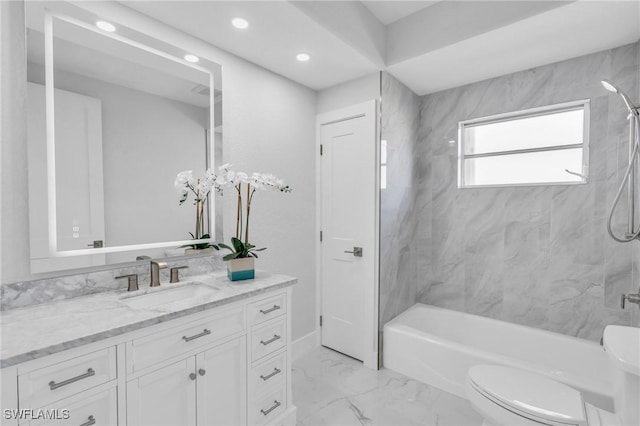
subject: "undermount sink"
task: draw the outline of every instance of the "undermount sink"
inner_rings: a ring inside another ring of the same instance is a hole
[[[120,297],[121,301],[131,307],[138,308],[147,308],[171,303],[187,299],[205,298],[216,293],[219,289],[197,282],[193,282],[177,285],[173,285],[169,284],[165,287],[155,288],[147,290],[141,293],[129,294]]]

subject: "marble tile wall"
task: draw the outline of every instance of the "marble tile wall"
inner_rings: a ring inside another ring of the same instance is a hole
[[[413,213],[417,196],[418,186],[416,185],[418,173],[417,165],[415,161],[418,137],[420,98],[392,76],[383,71],[382,75],[381,132],[381,139],[387,142],[387,187],[381,191],[380,234],[380,313],[379,320],[381,326],[394,317],[415,303],[417,287],[416,275],[418,252],[416,248],[416,218]]]
[[[605,226],[608,210],[627,163],[628,145],[626,111],[622,101],[602,88],[599,81],[606,77],[629,93],[639,93],[640,55],[639,43],[629,45],[424,96],[421,100],[418,152],[416,156],[417,190],[413,219],[417,280],[416,301],[495,318],[598,341],[605,325],[638,323],[638,316],[619,308],[620,293],[635,292],[632,273],[635,261],[637,270],[639,241],[621,245],[608,237]],[[589,183],[585,185],[457,189],[457,145],[448,142],[457,139],[457,121],[580,99],[591,99]],[[619,229],[623,220],[622,213],[613,218]]]
[[[138,264],[100,271],[76,274],[60,277],[13,283],[0,285],[0,311],[23,307],[92,294],[126,288],[128,280],[118,279],[114,277],[130,274],[138,274],[140,288],[150,286],[150,267],[148,262]],[[161,270],[161,283],[169,282],[169,268],[176,266],[188,265],[187,269],[180,271],[181,279],[186,279],[190,276],[203,274],[225,268],[220,255],[214,253],[213,255],[197,256],[172,260],[167,260],[168,268]]]

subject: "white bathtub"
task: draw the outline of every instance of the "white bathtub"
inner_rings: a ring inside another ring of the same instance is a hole
[[[422,304],[416,304],[384,326],[383,343],[383,362],[385,367],[446,391],[465,398],[464,385],[469,367],[478,364],[492,364],[510,366],[536,372],[560,381],[581,391],[585,400],[599,407],[613,411],[611,374],[607,357],[602,347],[594,342],[524,326]]]

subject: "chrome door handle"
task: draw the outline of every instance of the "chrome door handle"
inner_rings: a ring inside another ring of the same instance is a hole
[[[344,253],[352,254],[356,257],[362,257],[363,255],[363,251],[362,247],[355,247],[354,246],[353,251],[344,251]]]
[[[95,371],[91,368],[89,368],[86,373],[80,375],[66,380],[59,383],[57,383],[54,381],[50,381],[49,384],[50,389],[53,390],[67,385],[75,382],[95,375]]]

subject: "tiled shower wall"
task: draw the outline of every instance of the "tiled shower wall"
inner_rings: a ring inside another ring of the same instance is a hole
[[[637,292],[638,278],[632,276],[633,262],[638,262],[640,240],[625,244],[614,242],[607,234],[605,227],[608,211],[627,163],[628,149],[628,131],[627,112],[620,98],[602,89],[599,81],[605,77],[632,95],[640,93],[640,46],[637,43],[428,95],[421,97],[417,151],[412,165],[398,165],[412,168],[417,188],[408,190],[401,186],[394,200],[404,205],[404,193],[413,191],[417,194],[413,216],[405,219],[383,203],[383,230],[398,221],[409,226],[392,237],[381,233],[382,270],[396,271],[396,280],[405,268],[411,272],[416,261],[415,288],[409,278],[393,283],[389,273],[381,275],[381,288],[392,287],[381,293],[382,317],[388,319],[398,313],[397,305],[410,305],[410,295],[416,291],[416,301],[598,341],[606,324],[638,324],[635,304],[623,312],[619,306],[620,293]],[[584,185],[457,189],[457,144],[457,123],[462,120],[581,99],[591,99],[590,152],[589,183]],[[405,251],[391,250],[400,266],[385,259],[385,244],[404,244]],[[617,214],[614,220],[619,230],[624,216]],[[412,235],[414,245],[406,249],[407,234]]]
[[[414,238],[417,217],[414,213],[418,191],[418,163],[416,162],[420,107],[420,98],[404,85],[384,71],[381,76],[381,139],[387,142],[387,172],[386,189],[381,189],[380,196],[381,209],[380,218],[380,310],[379,320],[381,328],[388,321],[415,303],[417,287],[416,275],[417,261]]]

